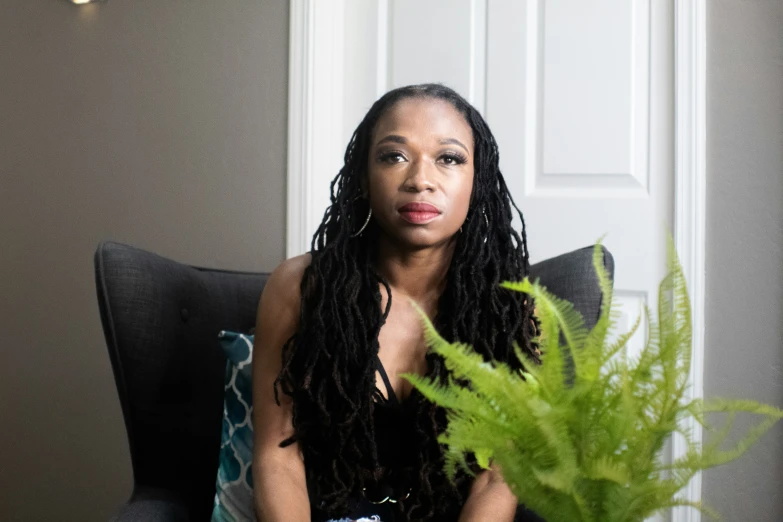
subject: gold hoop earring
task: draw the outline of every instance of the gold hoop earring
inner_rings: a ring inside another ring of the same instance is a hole
[[[372,216],[372,209],[370,208],[366,219],[362,226],[357,232],[353,233],[350,237],[353,238],[357,237],[361,235],[368,225]]]

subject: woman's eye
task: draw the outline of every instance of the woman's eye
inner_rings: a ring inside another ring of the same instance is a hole
[[[382,154],[380,158],[382,162],[389,163],[399,163],[405,160],[402,154],[397,152],[390,152],[388,153]]]
[[[462,164],[466,162],[466,158],[462,156],[455,154],[447,154],[442,156],[442,162],[445,164],[450,166]]]

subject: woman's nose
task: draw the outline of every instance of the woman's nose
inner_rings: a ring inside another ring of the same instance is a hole
[[[428,165],[427,161],[419,160],[412,163],[408,172],[408,174],[403,185],[406,191],[413,192],[421,192],[433,190],[435,186],[432,179],[434,173],[430,171],[433,167]]]

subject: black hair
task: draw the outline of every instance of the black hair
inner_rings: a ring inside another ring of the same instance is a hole
[[[373,268],[379,229],[372,220],[361,235],[354,237],[366,219],[369,203],[362,196],[373,132],[379,119],[402,99],[427,98],[449,102],[465,119],[472,130],[474,145],[474,180],[469,212],[459,234],[433,323],[447,340],[465,342],[486,358],[521,365],[514,355],[514,343],[535,360],[538,353],[533,339],[538,332],[530,299],[498,287],[503,280],[520,280],[528,274],[529,263],[524,218],[513,200],[499,168],[498,147],[490,129],[478,111],[453,90],[437,83],[395,88],[375,102],[356,129],[345,151],[344,165],[331,184],[331,203],[312,241],[312,260],[301,282],[301,310],[297,331],[283,348],[283,365],[274,388],[292,397],[294,436],[282,445],[298,441],[304,457],[312,506],[331,516],[344,516],[350,499],[361,493],[361,488],[377,478],[378,456],[373,425],[373,401],[378,395],[375,376],[379,333],[391,304],[391,288]],[[443,453],[436,436],[445,428],[445,412],[422,398],[416,404],[418,440],[416,482],[402,508],[410,520],[426,520],[441,514],[446,506],[461,505],[470,479],[464,472],[452,483],[443,472]],[[428,374],[444,380],[448,375],[441,358],[428,353]],[[386,310],[381,309],[381,287],[388,295]],[[515,214],[520,218],[521,233],[511,227]]]

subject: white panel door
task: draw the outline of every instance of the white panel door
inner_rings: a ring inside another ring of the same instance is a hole
[[[526,219],[531,256],[535,261],[586,245],[606,234],[605,243],[614,256],[616,300],[623,308],[620,329],[630,328],[644,303],[656,307],[657,285],[665,272],[666,231],[671,227],[673,209],[673,88],[672,17],[671,2],[654,0],[529,0],[525,2],[490,2],[487,17],[486,117],[498,140],[502,169]],[[632,353],[641,349],[645,333],[642,329],[629,346]]]
[[[484,114],[500,146],[501,168],[525,217],[533,262],[588,245],[603,236],[616,261],[616,300],[623,308],[620,329],[631,326],[644,303],[656,307],[656,288],[665,271],[665,239],[673,217],[673,17],[671,0],[389,0],[346,0],[345,49],[345,119],[342,131],[345,141],[373,100],[390,88],[414,83],[442,82],[460,92]],[[642,329],[629,346],[632,353],[640,349],[645,333]]]
[[[644,304],[656,308],[657,286],[665,272],[666,235],[672,226],[674,195],[674,27],[673,0],[341,0],[343,33],[329,41],[341,41],[345,52],[335,61],[342,69],[343,96],[332,103],[342,104],[342,119],[336,122],[329,141],[339,134],[344,145],[371,103],[390,88],[414,83],[441,82],[460,92],[485,116],[499,144],[501,169],[525,217],[532,263],[591,244],[601,237],[615,258],[615,298],[622,308],[620,330],[630,328]],[[646,333],[643,328],[630,343],[629,352],[639,351]],[[328,169],[311,174],[319,184],[337,173]],[[343,150],[336,148],[327,164],[339,165]]]
[[[666,233],[675,222],[678,248],[694,302],[693,368],[688,398],[702,397],[704,266],[706,0],[291,0],[287,255],[304,253],[328,203],[328,185],[341,166],[345,144],[370,105],[390,88],[413,83],[442,82],[456,89],[483,113],[500,144],[501,168],[515,198],[525,215],[533,263],[590,244],[602,236],[616,259],[615,299],[623,308],[620,330],[629,327],[644,302],[655,309],[658,283],[664,274]],[[700,512],[684,507],[661,519],[699,522]],[[697,475],[684,493],[692,501],[700,500],[700,480]],[[630,352],[638,351],[646,332],[642,331],[631,341]],[[700,440],[700,427],[688,420],[683,424]],[[680,440],[673,441],[678,456],[684,451]]]

